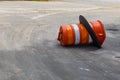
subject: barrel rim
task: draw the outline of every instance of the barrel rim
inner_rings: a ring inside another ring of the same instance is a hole
[[[84,16],[80,15],[79,18],[80,23],[84,25],[85,29],[86,28],[93,40],[94,47],[95,46],[99,48],[101,48],[101,47],[100,43],[95,33],[89,24],[89,23],[85,18]]]

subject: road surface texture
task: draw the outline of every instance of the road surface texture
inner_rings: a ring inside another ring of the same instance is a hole
[[[41,2],[19,1],[12,1],[14,2],[6,1],[1,1],[0,4],[0,80],[120,80],[120,0],[111,0],[107,1],[101,0],[91,0],[91,2],[87,0],[82,1],[65,1],[55,2]],[[60,25],[64,24],[68,24],[79,23],[78,19],[79,15],[83,15],[90,21],[100,20],[104,23],[107,37],[101,49],[99,49],[90,45],[75,46],[65,47],[60,46],[58,41],[56,40],[57,38]]]

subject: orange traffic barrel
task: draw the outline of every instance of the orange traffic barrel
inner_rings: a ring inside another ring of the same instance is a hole
[[[60,44],[63,46],[76,45],[85,44],[89,44],[91,43],[95,45],[95,46],[100,48],[104,41],[106,37],[106,35],[105,31],[104,26],[100,20],[95,21],[87,23],[89,22],[87,21],[81,14],[79,18],[80,22],[79,24],[78,24],[62,25],[60,28],[58,36],[58,41],[60,41]]]

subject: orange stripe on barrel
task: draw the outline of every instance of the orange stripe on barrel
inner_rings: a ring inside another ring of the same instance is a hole
[[[70,25],[72,30],[73,40],[72,45],[76,44],[75,43],[75,33],[74,29],[72,25]]]
[[[70,25],[65,26],[67,27],[66,31],[67,29],[67,43],[68,45],[72,45],[74,41],[74,38],[72,29]]]
[[[81,25],[80,23],[81,35],[81,44],[87,44],[89,41],[89,36],[88,32],[82,23]]]

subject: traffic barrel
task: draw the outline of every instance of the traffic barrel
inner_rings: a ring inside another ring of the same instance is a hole
[[[88,21],[81,15],[80,14],[79,19],[80,23],[78,24],[74,24],[64,25],[60,26],[60,27],[57,40],[59,41],[62,46],[77,45],[85,44],[89,44],[91,43],[95,46],[99,48],[101,48],[102,45],[106,37],[106,35],[105,31],[104,26],[100,20],[94,21],[92,21],[88,23]]]

